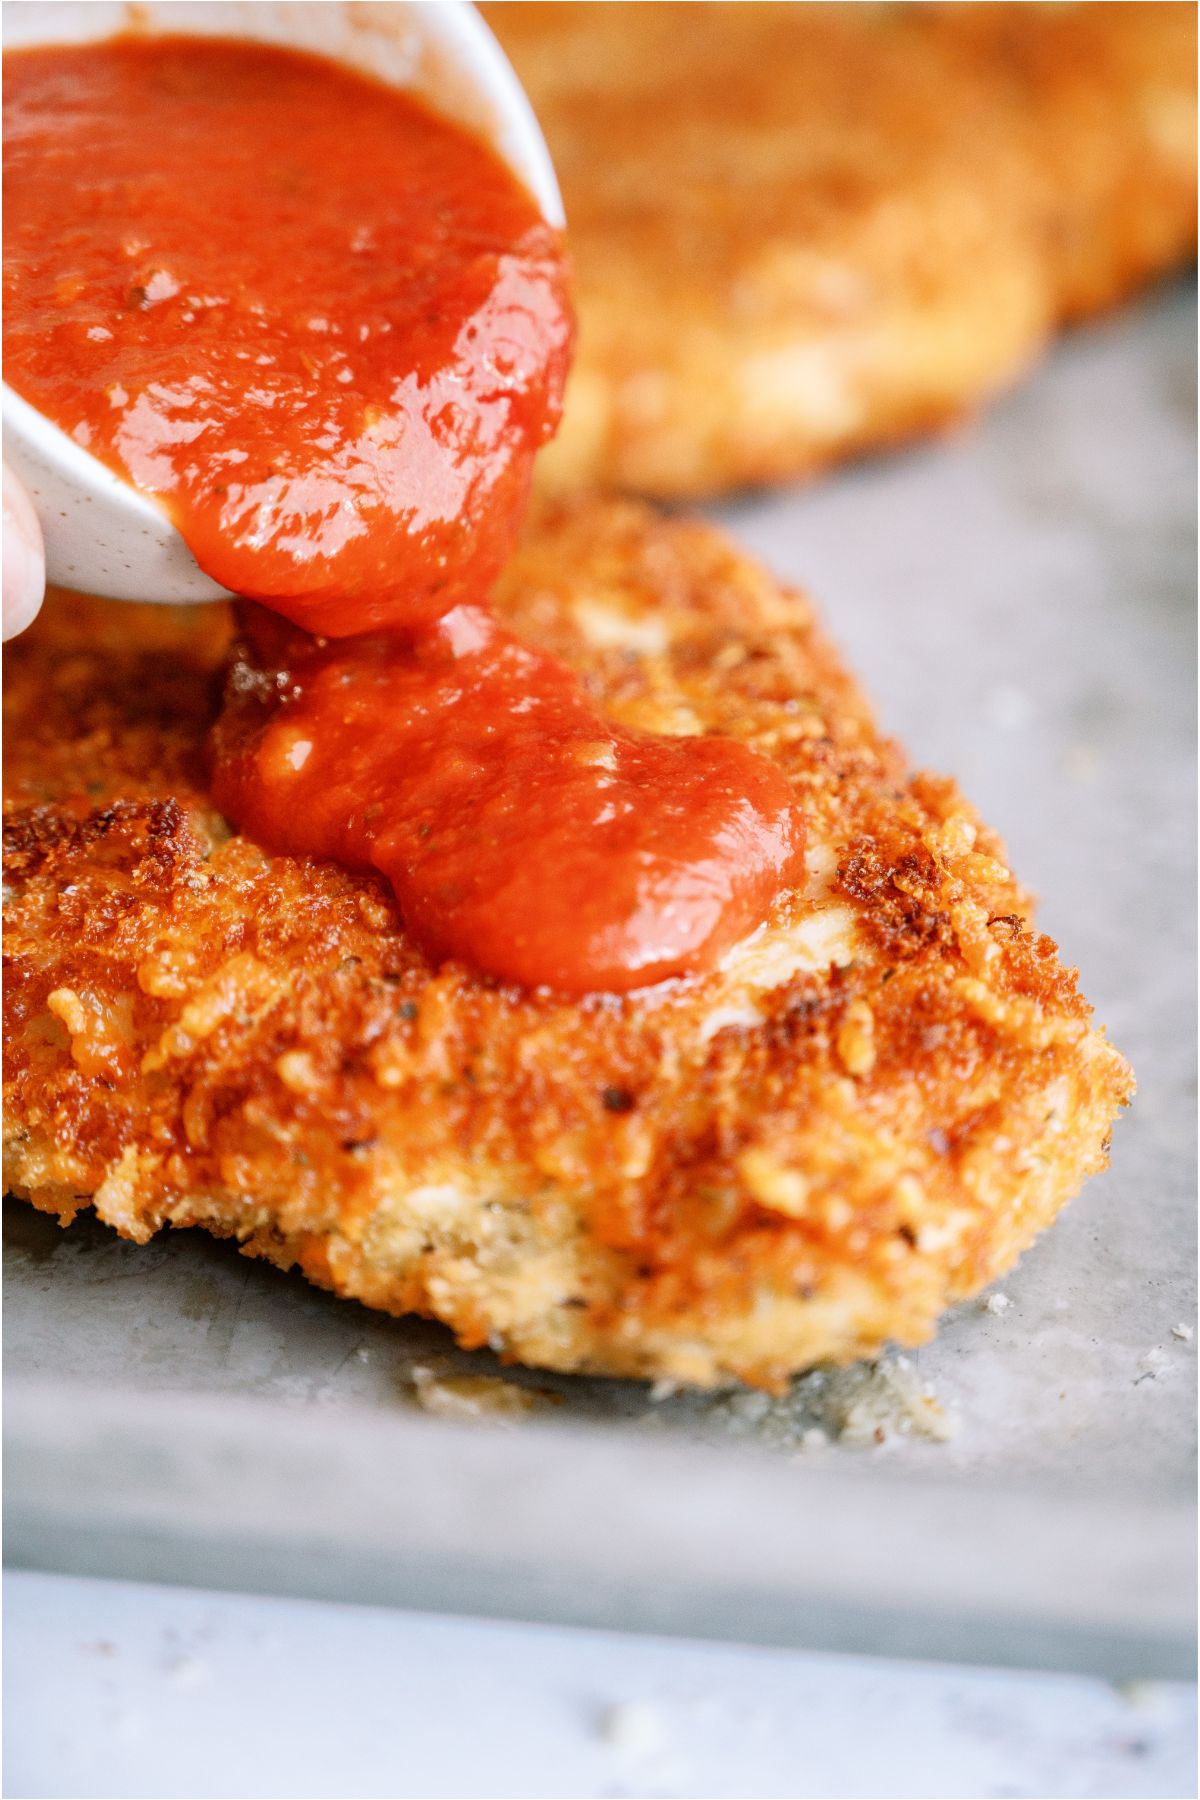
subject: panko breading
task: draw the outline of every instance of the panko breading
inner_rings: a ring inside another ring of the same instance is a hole
[[[498,609],[517,632],[576,667],[612,719],[661,732],[722,732],[757,746],[789,774],[809,822],[808,882],[710,975],[582,1002],[496,985],[452,964],[433,970],[407,938],[379,879],[265,853],[213,815],[204,759],[230,621],[220,609],[173,612],[53,596],[33,629],[10,649],[7,1162],[12,1187],[65,1221],[87,1204],[129,1238],[145,1240],[163,1224],[202,1225],[369,1306],[443,1319],[463,1343],[544,1367],[713,1384],[736,1377],[771,1386],[818,1359],[848,1359],[928,1338],[942,1309],[1002,1273],[1105,1157],[1109,1128],[1133,1083],[1047,939],[1036,934],[1001,847],[948,780],[908,772],[815,624],[806,599],[781,589],[707,525],[664,521],[635,503],[580,501],[543,511],[503,582]]]
[[[1191,253],[1196,231],[1196,18],[1193,4],[672,4],[497,4],[483,8],[528,91],[549,143],[565,196],[581,333],[563,428],[539,466],[546,486],[598,483],[667,497],[805,475],[851,453],[943,425],[1003,388],[1028,366],[1057,325],[1108,304]]]

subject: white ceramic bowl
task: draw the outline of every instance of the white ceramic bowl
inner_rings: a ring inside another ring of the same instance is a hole
[[[528,187],[549,223],[562,226],[562,204],[551,160],[526,96],[490,31],[467,0],[376,0],[366,5],[327,0],[152,0],[134,5],[108,0],[12,0],[3,9],[5,47],[103,40],[123,30],[247,38],[315,52],[421,97],[431,108],[484,138]],[[4,457],[28,487],[44,531],[48,580],[66,587],[116,598],[179,603],[217,599],[227,592],[204,575],[159,504],[105,467],[5,384],[2,391]]]

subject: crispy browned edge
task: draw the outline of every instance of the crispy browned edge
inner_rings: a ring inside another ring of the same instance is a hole
[[[123,607],[61,595],[8,655],[6,1162],[12,1188],[67,1222],[84,1205],[139,1242],[165,1223],[204,1226],[368,1305],[440,1317],[461,1339],[537,1365],[713,1383],[736,1377],[776,1386],[800,1366],[927,1338],[942,1308],[1005,1270],[1090,1172],[1103,1166],[1111,1120],[1133,1088],[1127,1064],[1089,1025],[1089,1011],[1006,867],[1002,848],[947,779],[907,773],[797,595],[785,593],[711,528],[661,519],[634,504],[575,502],[543,513],[505,580],[500,606],[522,633],[575,664],[614,718],[659,729],[719,730],[756,744],[786,768],[811,821],[814,870],[829,858],[832,890],[785,900],[767,933],[788,944],[833,904],[849,909],[858,943],[848,967],[811,966],[760,997],[761,1022],[738,1020],[746,980],[715,976],[640,996],[575,1003],[494,986],[453,965],[433,972],[405,938],[388,895],[373,878],[266,855],[215,819],[207,797],[203,745],[229,622],[220,611]],[[590,644],[579,626],[596,606],[636,635],[659,623],[666,650]]]
[[[498,4],[484,9],[521,76],[544,128],[564,191],[582,329],[563,430],[540,464],[543,484],[560,490],[590,482],[667,497],[807,475],[858,451],[942,427],[977,406],[1025,371],[1056,327],[1107,306],[1193,254],[1196,229],[1196,30],[1193,4],[768,4],[634,5]]]

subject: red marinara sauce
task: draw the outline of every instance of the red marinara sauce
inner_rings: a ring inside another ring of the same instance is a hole
[[[571,993],[625,990],[705,966],[759,923],[780,887],[797,876],[803,840],[789,785],[775,764],[726,738],[667,738],[620,729],[601,718],[572,672],[514,638],[485,607],[462,606],[412,640],[386,633],[322,644],[260,611],[249,617],[245,658],[232,669],[226,707],[216,729],[218,802],[251,832],[282,848],[381,870],[395,888],[408,929],[435,955],[460,958],[507,980]]]
[[[227,589],[259,599],[307,628],[338,636],[382,626],[414,626],[488,590],[511,550],[525,509],[534,453],[556,428],[573,335],[561,242],[517,180],[485,146],[404,95],[317,58],[246,41],[129,37],[98,45],[29,49],[4,56],[4,356],[7,382],[96,456],[163,502],[203,569]]]
[[[238,825],[277,850],[380,870],[394,886],[407,927],[433,957],[456,957],[497,978],[569,992],[622,991],[703,968],[761,921],[778,891],[801,877],[804,831],[786,778],[768,760],[726,739],[664,739],[615,728],[601,717],[571,671],[514,639],[487,611],[487,596],[521,523],[534,453],[556,427],[573,334],[561,243],[517,181],[487,148],[402,95],[308,55],[220,39],[136,38],[20,52],[5,57],[5,356],[8,381],[88,449],[161,500],[207,573],[293,623],[252,607],[213,738],[215,799]]]

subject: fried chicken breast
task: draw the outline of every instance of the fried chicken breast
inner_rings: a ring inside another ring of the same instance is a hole
[[[989,833],[948,779],[909,773],[797,594],[785,592],[707,525],[663,520],[635,503],[575,501],[542,510],[502,585],[498,610],[514,630],[577,668],[613,720],[666,733],[723,732],[758,747],[787,772],[808,820],[807,884],[708,975],[580,1002],[494,984],[452,964],[431,968],[407,936],[379,879],[265,853],[214,814],[204,756],[232,623],[222,609],[137,608],[54,594],[36,625],[8,651],[7,1176],[14,1191],[66,1221],[86,1205],[131,1239],[196,1223],[369,1306],[441,1318],[461,1340],[534,1365],[712,1385],[737,1378],[776,1387],[803,1366],[927,1339],[941,1310],[1004,1271],[1105,1157],[1111,1121],[1133,1089],[1129,1066],[1102,1036]]]
[[[564,426],[540,465],[545,483],[562,488],[586,481],[663,496],[685,496],[808,474],[854,452],[935,428],[977,406],[1024,371],[1059,324],[1105,306],[1191,253],[1196,229],[1196,18],[1193,4],[656,4],[502,4],[483,7],[531,97],[556,164],[567,208],[581,331]]]

